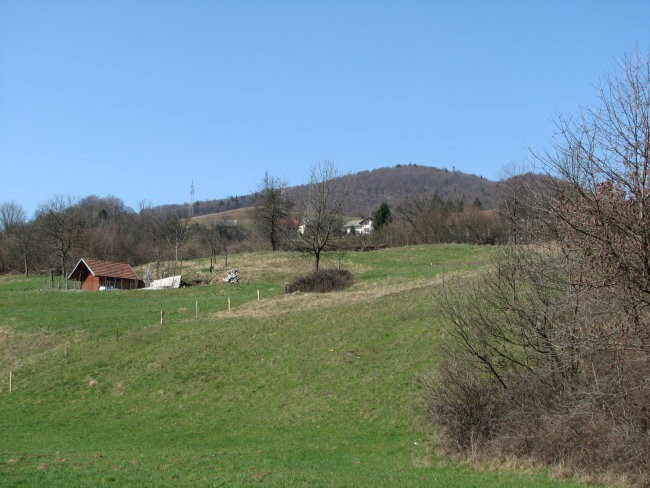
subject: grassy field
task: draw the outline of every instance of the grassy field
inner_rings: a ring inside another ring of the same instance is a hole
[[[209,226],[216,222],[223,222],[235,220],[237,221],[238,225],[247,228],[251,228],[254,220],[252,213],[253,207],[246,207],[203,215],[192,217],[192,223],[197,223],[202,225]]]
[[[311,262],[298,255],[262,253],[232,256],[231,265],[241,271],[242,284],[220,284],[169,291],[119,291],[96,293],[42,291],[45,278],[0,277],[0,486],[334,486],[338,487],[421,486],[575,486],[550,479],[542,473],[519,473],[463,468],[438,457],[432,447],[433,433],[425,420],[423,382],[436,364],[441,327],[432,301],[445,273],[470,273],[490,260],[494,248],[443,244],[347,254],[341,262],[354,273],[357,283],[343,293],[284,295],[284,283],[311,266]],[[204,272],[206,262],[191,262],[190,272]],[[14,393],[8,393],[8,371],[13,371]],[[165,310],[165,324],[160,326],[160,310]]]

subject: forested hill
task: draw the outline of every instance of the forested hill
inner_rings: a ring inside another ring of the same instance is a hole
[[[497,209],[501,199],[501,185],[497,182],[491,181],[479,176],[446,169],[410,164],[399,164],[394,167],[377,169],[344,176],[351,179],[352,192],[345,209],[345,214],[363,216],[370,215],[383,201],[392,207],[396,207],[408,198],[424,197],[438,195],[444,200],[463,201],[465,205],[471,205],[477,198],[485,209]],[[220,199],[197,201],[194,205],[194,215],[197,216],[252,206],[255,200],[254,194],[239,196],[231,196]],[[287,189],[292,197],[298,199],[307,186],[302,185]],[[188,203],[176,205],[167,205],[159,208],[166,211],[172,211],[187,208]]]
[[[483,177],[450,170],[409,164],[360,172],[352,176],[353,180],[353,189],[352,196],[347,206],[347,213],[362,216],[371,214],[383,201],[393,208],[408,198],[424,197],[438,195],[444,200],[462,200],[466,205],[470,205],[477,199],[481,202],[484,208],[498,208],[500,201],[500,188],[498,183],[488,180]]]

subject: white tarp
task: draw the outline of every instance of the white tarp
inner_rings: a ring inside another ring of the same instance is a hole
[[[156,290],[165,289],[179,288],[181,284],[181,275],[180,275],[170,277],[156,280],[153,280],[148,288]]]

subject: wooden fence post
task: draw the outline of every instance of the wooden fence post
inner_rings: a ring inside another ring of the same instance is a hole
[[[9,393],[11,394],[13,390],[13,373],[10,369],[9,374]]]
[[[261,290],[257,289],[257,300],[259,303],[260,299],[260,291]]]
[[[198,319],[198,299],[195,304],[195,318]]]
[[[160,315],[160,323],[161,327],[163,325],[164,317],[164,312],[165,311],[161,310]]]
[[[231,311],[231,300],[229,296],[228,299],[228,311]]]

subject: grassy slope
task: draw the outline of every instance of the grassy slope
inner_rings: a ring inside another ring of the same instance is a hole
[[[192,218],[192,223],[196,223],[207,226],[212,225],[215,221],[219,221],[223,222],[227,221],[236,220],[239,226],[247,228],[251,227],[254,219],[252,215],[252,211],[254,207],[244,207],[236,209],[220,212],[207,214],[196,216]]]
[[[347,255],[344,261],[360,280],[348,291],[325,295],[282,295],[282,284],[297,270],[309,268],[309,261],[285,254],[262,254],[235,256],[232,264],[241,270],[245,282],[236,286],[216,285],[165,292],[56,293],[35,290],[44,280],[4,279],[0,282],[0,424],[0,486],[254,486],[561,486],[540,476],[475,471],[440,465],[430,447],[432,434],[423,419],[423,394],[418,378],[434,367],[440,326],[430,303],[441,272],[476,268],[488,259],[492,249],[466,246],[428,246]],[[9,396],[5,379],[8,368],[14,370],[16,391]],[[161,328],[158,324],[160,308],[166,310],[167,323]],[[199,300],[201,315],[194,320],[194,304]],[[233,299],[234,310],[227,312],[227,295]],[[258,287],[262,290],[262,301],[255,300]]]

